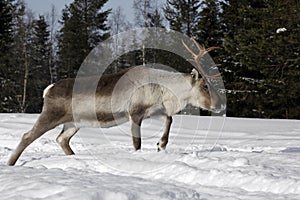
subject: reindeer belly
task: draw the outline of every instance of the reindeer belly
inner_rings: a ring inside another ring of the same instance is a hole
[[[124,123],[128,121],[129,121],[128,113],[124,112],[112,113],[104,113],[100,112],[95,115],[97,115],[97,119],[101,128],[108,128],[110,127],[119,125]]]
[[[98,97],[97,95],[95,100],[91,99],[90,103],[89,104],[81,105],[77,105],[77,107],[80,106],[80,124],[82,124],[85,126],[99,127],[103,128],[107,128],[121,124],[126,122],[130,120],[129,119],[128,112],[124,111],[126,109],[122,108],[119,108],[123,106],[121,106],[113,104],[110,96],[108,96],[102,95],[104,96],[99,95]]]

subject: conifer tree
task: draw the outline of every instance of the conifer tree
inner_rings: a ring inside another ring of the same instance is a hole
[[[8,75],[9,73],[10,61],[11,57],[10,54],[10,50],[13,40],[13,14],[15,7],[13,3],[13,0],[2,0],[4,1],[0,1],[0,28],[1,26],[0,33],[0,91],[1,89],[0,96],[0,112],[6,112],[10,111],[9,107],[9,103],[11,98],[9,94],[10,86],[10,79]]]
[[[223,11],[221,15],[221,23],[223,24],[224,40],[222,56],[222,60],[223,76],[225,76],[225,87],[227,91],[227,116],[247,116],[249,115],[247,106],[245,97],[246,97],[250,94],[249,87],[245,86],[245,84],[243,80],[244,72],[245,71],[240,62],[233,57],[238,54],[239,44],[237,40],[237,36],[244,26],[242,17],[245,7],[247,7],[246,1],[225,0],[224,2],[221,2],[221,7]]]
[[[294,118],[299,116],[298,98],[299,82],[296,77],[299,75],[299,59],[298,57],[299,49],[296,44],[299,39],[298,21],[299,17],[299,7],[298,2],[294,0],[288,1],[281,0],[275,1],[235,1],[227,0],[222,3],[222,7],[223,13],[222,18],[224,26],[225,38],[224,46],[226,55],[223,59],[226,70],[230,72],[226,79],[227,83],[225,87],[231,91],[227,96],[229,100],[228,107],[230,114],[237,116],[279,118]]]
[[[257,53],[254,58],[250,60],[253,64],[257,59],[261,63],[258,67],[263,76],[261,80],[261,84],[258,85],[260,93],[259,94],[262,101],[259,101],[255,104],[261,107],[263,112],[262,116],[269,118],[299,118],[300,114],[300,107],[299,103],[300,97],[300,87],[299,83],[300,69],[299,67],[300,63],[299,53],[300,53],[299,43],[300,39],[299,27],[300,9],[299,1],[293,0],[286,1],[282,0],[276,1],[267,1],[268,4],[263,4],[263,12],[262,16],[266,17],[262,24],[263,33],[259,32],[260,36],[257,39],[257,47],[252,52],[256,51]]]
[[[62,27],[59,33],[58,39],[59,43],[59,53],[58,51],[59,58],[58,75],[62,78],[71,77],[75,77],[78,69],[85,58],[90,52],[100,41],[105,40],[108,36],[107,18],[110,11],[109,9],[103,12],[100,12],[104,5],[108,0],[76,0],[68,6],[63,10],[61,23]]]
[[[146,24],[147,27],[154,27],[165,28],[164,23],[164,19],[159,9],[157,8],[155,8],[153,12],[154,13],[149,13],[147,14],[147,18],[149,19],[147,23]]]
[[[43,91],[51,82],[51,78],[50,74],[53,66],[49,66],[49,60],[51,48],[50,37],[49,26],[46,22],[44,16],[39,16],[38,20],[34,20],[33,33],[32,38],[31,49],[32,47],[31,54],[31,62],[29,74],[28,87],[28,99],[29,99],[27,108],[26,112],[34,112],[36,113],[41,112],[43,102],[42,95]]]
[[[200,20],[197,29],[198,29],[196,37],[198,39],[199,43],[205,46],[205,47],[218,46],[222,45],[223,32],[221,27],[220,16],[219,16],[221,12],[220,9],[219,2],[215,0],[203,0],[201,3]]]
[[[201,5],[200,0],[184,0],[180,1],[174,0],[167,0],[164,9],[163,7],[165,17],[168,22],[171,29],[186,35],[189,37],[195,37],[196,41],[199,39],[197,37],[199,33],[200,13],[200,7]],[[177,70],[183,72],[190,72],[192,66],[185,60],[175,55],[171,54],[170,53],[167,65],[171,66]],[[177,38],[174,38],[174,41],[170,40],[169,44],[175,48],[178,43]]]
[[[9,48],[9,44],[13,43],[12,42],[12,34],[13,20],[13,16],[14,6],[12,2],[14,2],[11,0],[0,1],[0,28],[1,26],[0,33],[0,44],[1,58],[5,59],[1,56],[7,55],[7,51]],[[3,64],[3,61],[0,63]]]
[[[183,0],[179,1],[175,0],[168,0],[166,1],[166,5],[164,8],[165,17],[168,21],[171,29],[182,33],[185,34],[190,37],[196,35],[198,31],[200,18],[199,7],[200,9],[200,1],[198,0]]]

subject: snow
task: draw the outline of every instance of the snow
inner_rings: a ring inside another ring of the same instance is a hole
[[[62,127],[57,127],[40,138],[27,148],[14,167],[6,166],[6,162],[19,141],[23,133],[30,129],[38,116],[33,114],[0,114],[0,199],[114,199],[118,200],[155,199],[278,199],[300,199],[300,123],[296,120],[269,120],[207,117],[175,115],[167,151],[157,152],[156,144],[163,129],[163,119],[149,119],[144,121],[142,129],[142,150],[135,152],[132,146],[129,122],[120,126],[107,129],[101,129],[91,128],[81,129],[71,141],[71,146],[77,155],[65,156],[55,140]],[[222,132],[212,125],[222,124]]]

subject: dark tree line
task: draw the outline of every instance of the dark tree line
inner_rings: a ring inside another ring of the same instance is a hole
[[[4,0],[6,1],[1,1],[1,27],[3,27],[0,38],[1,43],[0,64],[1,97],[0,112],[24,112],[28,111],[33,112],[38,112],[41,110],[42,102],[41,92],[45,87],[51,83],[51,75],[52,66],[49,66],[51,44],[49,38],[49,30],[44,16],[39,16],[38,18],[34,18],[33,14],[27,10],[25,4],[21,1]]]
[[[243,0],[239,1],[231,0],[168,0],[162,5],[156,0],[134,0],[135,22],[127,22],[121,8],[104,10],[104,5],[109,0],[75,0],[64,8],[59,19],[59,28],[54,37],[52,32],[51,21],[44,16],[34,16],[26,7],[22,0],[1,0],[0,5],[0,112],[40,112],[42,105],[42,91],[49,84],[63,78],[74,77],[84,59],[96,45],[110,36],[135,27],[157,27],[175,30],[195,39],[206,47],[215,46],[221,47],[210,54],[222,73],[227,93],[227,116],[246,117],[279,118],[300,118],[300,70],[299,66],[300,16],[299,2],[295,0]],[[127,67],[149,63],[162,63],[183,72],[189,72],[192,66],[186,61],[168,52],[152,49],[141,49],[121,56],[113,63],[107,73],[111,73]],[[170,45],[174,45],[170,38],[164,38],[158,33],[154,36],[156,40],[170,40]],[[116,48],[126,48],[125,42],[120,39]]]
[[[230,109],[228,110],[230,115],[239,116],[277,118],[299,118],[300,114],[299,100],[300,96],[300,76],[299,61],[300,22],[299,1],[293,0],[277,0],[273,1],[269,0],[259,1],[236,1],[229,0],[221,2],[222,11],[220,19],[224,30],[224,39],[222,56],[219,63],[222,63],[226,82],[226,88],[230,91],[227,96],[228,97]]]

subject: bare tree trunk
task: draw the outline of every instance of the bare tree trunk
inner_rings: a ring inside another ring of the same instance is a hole
[[[24,46],[24,59],[25,57],[24,64],[24,80],[23,91],[23,95],[21,107],[21,111],[23,114],[26,110],[26,103],[27,91],[27,87],[29,71],[28,57],[27,52],[27,48],[25,43]]]
[[[115,23],[116,27],[116,35],[115,39],[116,37],[115,44],[115,52],[118,59],[118,60],[115,67],[114,72],[115,73],[117,73],[119,66],[119,61],[118,63],[119,59],[119,34],[118,36],[119,32],[119,28],[120,24],[119,21],[120,23],[121,8],[119,7],[116,14],[118,16],[114,16],[117,18],[116,21],[118,23]]]
[[[54,79],[53,76],[52,65],[53,67],[53,50],[51,46],[49,54],[49,61],[48,59],[49,63],[48,61],[49,68],[50,80],[50,84],[52,84]]]
[[[88,50],[89,44],[89,35],[88,28],[89,24],[88,17],[88,4],[87,0],[84,0],[84,19],[85,17],[84,22],[85,26],[84,29],[86,38],[85,39],[86,45],[86,49],[84,49],[84,50],[85,55],[86,57],[89,52],[89,48]]]
[[[55,14],[55,7],[56,6],[52,5],[51,10],[50,19],[49,19],[51,26],[50,37],[51,47],[50,45],[49,60],[49,69],[50,77],[50,81],[51,85],[53,83],[55,78],[54,77],[54,71],[55,69],[53,68],[54,50],[53,51],[54,45],[54,37],[55,23],[56,19]]]
[[[147,25],[146,22],[147,8],[146,2],[147,3],[146,1],[148,0],[144,0],[144,7],[143,14],[144,12],[143,17],[144,23],[143,25],[145,29]],[[142,55],[143,65],[144,67],[146,63],[145,54],[145,46],[143,42],[142,49]]]

